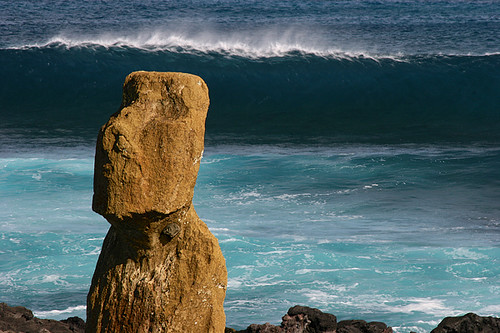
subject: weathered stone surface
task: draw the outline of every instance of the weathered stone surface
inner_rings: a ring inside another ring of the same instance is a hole
[[[296,305],[288,310],[287,314],[282,319],[282,327],[286,328],[289,327],[293,327],[293,323],[296,322],[295,326],[300,327],[303,321],[304,332],[311,333],[335,333],[337,326],[337,318],[332,314],[325,313],[318,309],[309,307]]]
[[[392,328],[387,326],[385,323],[379,322],[367,322],[363,320],[346,320],[338,322],[337,333],[391,333],[393,332]]]
[[[500,332],[500,318],[492,317],[485,317],[479,316],[473,313],[469,313],[465,315],[457,317],[447,317],[441,321],[437,328],[433,329],[430,333],[496,333]]]
[[[21,306],[11,307],[4,303],[0,303],[0,332],[5,333],[30,332],[59,333],[83,333],[85,329],[85,323],[81,318],[73,317],[61,321],[35,318],[31,310]]]
[[[227,281],[225,262],[216,239],[197,215],[192,205],[193,192],[203,151],[204,125],[209,102],[207,87],[201,78],[193,75],[177,73],[135,72],[126,77],[121,109],[102,128],[98,137],[95,166],[93,209],[105,217],[112,225],[104,241],[87,300],[87,332],[224,332],[225,322],[223,303]]]
[[[136,72],[129,75],[125,80],[121,110],[112,117],[99,133],[95,167],[93,208],[97,213],[114,220],[123,221],[138,214],[167,215],[179,209],[190,205],[204,145],[204,136],[205,120],[209,104],[208,89],[202,79],[197,76],[179,73],[166,73]]]

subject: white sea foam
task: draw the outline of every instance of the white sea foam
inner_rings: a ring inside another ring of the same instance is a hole
[[[485,307],[477,312],[485,316],[498,316],[500,313],[500,304],[496,305],[489,305]]]
[[[282,194],[274,197],[274,199],[280,200],[287,201],[298,198],[305,197],[310,197],[313,195],[310,193],[300,193],[298,194]]]
[[[5,286],[12,287],[16,285],[16,281],[20,279],[20,277],[21,269],[11,271],[7,272],[0,272],[0,285]]]
[[[289,250],[271,250],[273,251],[257,252],[255,253],[257,254],[266,256],[271,255],[281,255],[289,253]]]
[[[314,272],[329,272],[348,271],[354,271],[363,270],[360,268],[352,267],[354,268],[348,268],[330,269],[301,269],[296,271],[296,274],[300,275],[307,274]]]
[[[443,311],[447,309],[444,305],[442,300],[438,300],[426,298],[422,299],[414,299],[410,300],[414,303],[399,307],[388,307],[388,309],[392,309],[396,312],[402,312],[407,313],[416,312],[433,313],[436,311]]]
[[[224,227],[219,228],[215,227],[211,227],[210,230],[213,231],[218,231],[227,232],[231,230],[228,228],[222,228]],[[203,220],[206,222],[215,222],[208,219]]]
[[[360,58],[370,59],[374,61],[385,59],[401,62],[406,62],[409,54],[404,54],[400,52],[382,53],[375,49],[369,50],[354,46],[339,46],[329,41],[320,39],[317,34],[292,28],[285,31],[281,29],[267,27],[262,29],[257,29],[234,32],[223,32],[205,28],[196,31],[182,27],[166,27],[143,30],[126,34],[113,32],[108,32],[95,35],[73,35],[64,33],[54,36],[43,42],[9,47],[7,49],[19,49],[40,48],[52,46],[61,46],[69,48],[113,48],[128,47],[148,51],[164,51],[191,54],[209,54],[216,53],[227,56],[235,56],[255,59],[262,58],[281,57],[293,54],[312,55],[325,58],[353,60]],[[429,53],[427,55],[450,56],[498,56],[499,52],[481,53]],[[417,53],[421,56],[428,53]],[[317,38],[312,38],[313,34]]]
[[[234,237],[230,238],[224,239],[219,239],[219,243],[226,243],[239,242],[250,245],[251,246],[255,246],[257,245],[253,243],[244,239],[239,238],[235,238]]]
[[[244,287],[253,289],[256,288],[271,286],[290,285],[294,283],[293,281],[283,280],[284,279],[279,279],[280,275],[265,275],[250,279],[241,277],[235,278],[228,278],[228,288],[233,289],[239,289]]]
[[[422,324],[428,324],[433,326],[437,326],[440,322],[440,320],[434,320],[428,321],[418,320],[417,323]]]
[[[219,241],[218,239],[219,243],[228,243],[235,242],[239,242],[242,240],[235,238],[230,238],[226,239],[221,239],[223,240],[219,239]]]
[[[472,278],[464,278],[462,279],[472,280],[470,281],[480,282],[488,279],[488,277],[476,277]]]
[[[339,296],[334,294],[333,293],[315,289],[301,289],[303,290],[298,290],[298,293],[303,295],[308,298],[308,302],[311,304],[317,304],[325,306],[338,302]]]
[[[19,244],[21,243],[21,239],[14,238],[10,238],[9,241],[13,242],[11,243]]]
[[[420,327],[414,326],[392,326],[393,332],[396,333],[405,333],[409,332],[424,333],[428,333],[428,330],[424,329]],[[438,326],[436,325],[432,325],[432,327]],[[428,323],[423,323],[426,324]]]
[[[60,315],[65,314],[77,312],[81,312],[86,310],[86,306],[84,305],[78,305],[80,306],[69,307],[65,309],[61,310],[56,310],[39,311],[35,311],[33,312],[36,317],[43,318],[49,318]]]
[[[96,246],[92,251],[85,253],[82,255],[91,256],[96,256],[100,254],[101,252],[101,248],[100,246]]]
[[[229,278],[228,281],[228,288],[231,289],[238,289],[243,285],[243,281],[240,279],[233,279]]]
[[[347,293],[351,293],[351,291],[359,286],[359,283],[354,283],[349,285],[341,284],[335,284],[328,281],[316,280],[311,283],[315,286],[320,286],[320,289],[327,291],[328,291],[329,294],[333,294],[339,296],[339,294],[343,294],[344,295]]]
[[[356,256],[356,258],[362,259],[366,259],[370,260],[373,258],[369,256]]]
[[[380,59],[392,59],[401,62],[403,58],[402,54],[391,55],[384,55],[372,54],[364,50],[344,49],[331,45],[327,42],[318,38],[312,38],[310,33],[292,28],[285,30],[271,27],[241,31],[223,32],[208,28],[196,30],[181,27],[166,27],[151,29],[145,29],[139,32],[125,34],[121,33],[108,32],[97,35],[81,35],[59,34],[41,43],[25,45],[16,48],[24,48],[43,47],[59,45],[69,48],[91,47],[128,47],[151,51],[165,51],[191,54],[196,53],[216,53],[228,56],[237,56],[257,59],[262,58],[281,57],[291,54],[315,55],[321,57],[343,59],[368,58],[376,61]]]
[[[444,305],[444,301],[439,299],[429,298],[409,298],[404,302],[409,304],[401,305],[391,305],[386,303],[393,303],[391,302],[386,302],[379,307],[385,311],[396,313],[407,313],[420,312],[432,314],[437,315],[444,315],[457,314],[461,311],[456,311]]]
[[[41,282],[48,283],[46,282],[50,282],[54,283],[58,281],[60,281],[61,277],[57,275],[47,275],[43,277]]]
[[[471,249],[465,248],[457,248],[450,251],[445,251],[446,254],[450,256],[454,259],[469,259],[473,260],[484,259],[488,259],[488,256],[485,255],[477,252],[472,251]]]
[[[332,157],[336,156],[343,157],[349,160],[353,158],[362,158],[373,157],[382,158],[387,156],[412,155],[426,157],[451,157],[456,159],[480,156],[487,154],[496,154],[500,152],[500,148],[496,146],[475,144],[459,146],[455,145],[440,145],[432,144],[426,145],[404,144],[387,145],[365,144],[347,144],[339,146],[335,145],[313,146],[296,144],[290,146],[275,144],[235,145],[230,144],[224,145],[219,145],[206,147],[205,152],[207,156],[215,161],[220,161],[234,158],[234,156],[267,156],[271,155],[282,156],[297,156],[297,155],[321,157]],[[356,163],[339,167],[341,169],[366,168],[366,165]],[[226,156],[226,154],[231,154],[231,156]]]
[[[38,285],[41,283],[50,283],[59,286],[69,286],[69,283],[65,280],[66,276],[62,276],[55,274],[48,274],[50,275],[46,275],[33,278],[32,279],[28,281],[28,284],[34,285]]]
[[[201,162],[202,166],[204,164],[210,164],[217,163],[228,160],[232,159],[229,157],[223,157],[211,158],[207,158],[205,157]]]
[[[239,269],[247,269],[251,270],[255,268],[255,266],[251,265],[237,265],[239,266],[235,266],[232,268]]]
[[[261,193],[258,192],[254,190],[247,192],[241,192],[239,196],[235,197],[239,199],[240,198],[244,199],[247,198],[258,198],[262,196]]]

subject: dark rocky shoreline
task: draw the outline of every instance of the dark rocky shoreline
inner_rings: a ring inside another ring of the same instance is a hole
[[[287,313],[282,318],[282,322],[280,326],[272,325],[268,323],[262,324],[252,324],[245,330],[238,331],[228,328],[226,329],[226,333],[359,333],[393,333],[392,328],[381,322],[368,322],[361,320],[346,320],[338,322],[335,315],[323,312],[317,309],[298,305],[289,309]]]
[[[303,306],[294,306],[288,310],[288,313],[282,317],[282,322],[280,326],[272,325],[268,323],[260,325],[252,324],[245,330],[238,331],[227,328],[225,333],[393,333],[392,328],[381,322],[367,322],[363,320],[345,320],[338,322],[333,314],[324,313],[320,310]],[[500,318],[488,317],[482,317],[472,313],[462,316],[445,318],[441,322],[431,333],[500,333]]]
[[[381,322],[368,322],[361,320],[345,320],[337,322],[337,318],[332,314],[325,313],[317,309],[303,306],[294,306],[284,315],[280,326],[273,325],[268,323],[262,324],[252,324],[247,329],[238,331],[231,328],[226,328],[224,333],[393,333],[392,328]],[[30,309],[20,306],[12,307],[4,303],[0,303],[0,333],[85,333],[85,321],[78,317],[71,317],[65,320],[40,319],[35,317]],[[446,318],[430,333],[500,333],[500,318],[492,317],[483,317],[470,313],[463,316]]]
[[[78,317],[71,317],[65,320],[60,321],[48,319],[40,319],[34,316],[31,310],[21,306],[11,307],[4,303],[0,303],[0,333],[70,333],[74,332],[81,333],[85,332],[85,324],[84,320]]]

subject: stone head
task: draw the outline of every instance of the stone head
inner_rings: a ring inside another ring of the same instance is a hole
[[[194,188],[204,147],[205,121],[209,103],[208,88],[202,79],[194,75],[178,73],[134,72],[127,77],[124,84],[122,104],[120,108],[100,130],[96,148],[94,182],[93,210],[110,220],[121,220],[138,216],[168,215],[191,205]]]

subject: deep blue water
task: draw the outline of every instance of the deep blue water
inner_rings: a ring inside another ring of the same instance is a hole
[[[218,238],[228,266],[229,284],[225,306],[228,326],[239,328],[268,321],[277,324],[290,305],[306,304],[337,315],[340,320],[356,318],[384,321],[400,332],[428,332],[445,316],[472,312],[500,317],[500,1],[207,1],[15,1],[0,0],[0,267],[0,301],[32,308],[38,316],[61,319],[75,314],[85,318],[85,298],[108,222],[91,211],[94,143],[98,129],[119,106],[124,76],[135,70],[180,71],[200,75],[209,85],[211,102],[207,124],[205,156],[201,165],[194,201],[198,213]]]

